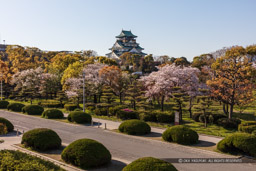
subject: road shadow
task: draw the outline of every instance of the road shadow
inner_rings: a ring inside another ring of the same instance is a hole
[[[151,133],[144,135],[141,136],[143,137],[147,137],[151,138],[162,137],[162,134],[160,133],[155,132],[151,132]]]
[[[100,167],[92,169],[88,169],[91,171],[121,171],[126,165],[126,164],[120,161],[116,160],[112,160],[110,161],[112,162],[107,165]]]
[[[0,137],[13,137],[22,135],[22,132],[18,131],[14,130],[16,131],[13,131],[3,135],[0,135]]]
[[[211,147],[216,145],[216,143],[206,141],[200,140],[199,140],[197,144],[192,145],[192,146],[199,147]]]

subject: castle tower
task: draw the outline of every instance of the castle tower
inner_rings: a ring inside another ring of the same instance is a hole
[[[142,52],[143,48],[142,49],[136,41],[137,36],[133,35],[131,31],[128,31],[122,30],[120,34],[117,36],[116,37],[117,39],[115,43],[111,49],[110,47],[111,52],[105,55],[108,57],[113,59],[117,59],[118,60],[121,55],[126,52],[129,52],[133,54],[137,54],[143,56],[147,55],[146,54]]]

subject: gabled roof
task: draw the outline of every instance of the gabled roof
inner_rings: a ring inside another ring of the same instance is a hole
[[[121,35],[116,36],[116,38],[128,37],[132,37],[134,38],[138,37],[134,35],[130,32],[132,31],[128,31],[122,30],[120,34]]]

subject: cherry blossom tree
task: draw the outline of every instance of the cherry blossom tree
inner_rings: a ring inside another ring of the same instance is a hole
[[[18,72],[12,76],[11,84],[15,86],[14,90],[20,94],[21,96],[28,97],[31,99],[31,103],[32,103],[32,99],[46,93],[52,93],[57,92],[59,83],[56,75],[51,74],[47,73],[44,73],[43,69],[39,67],[40,68],[24,70],[20,72]]]
[[[198,88],[199,82],[198,76],[197,76],[200,71],[196,68],[188,67],[181,67],[173,64],[171,65],[166,65],[158,69],[160,70],[156,72],[152,72],[150,75],[142,77],[140,80],[144,85],[146,88],[146,96],[152,99],[157,98],[155,99],[160,99],[161,108],[163,111],[164,107],[164,103],[168,98],[172,97],[172,92],[174,87],[181,87],[181,90],[186,91],[189,95],[193,96]]]
[[[104,84],[104,80],[100,77],[99,72],[102,68],[106,66],[107,65],[97,63],[95,64],[90,64],[85,67],[79,77],[80,78],[70,78],[65,81],[65,85],[63,86],[66,93],[69,98],[79,97],[81,94],[82,93],[81,89],[83,85],[83,74],[84,72],[85,80],[85,85],[87,95],[93,95],[94,97],[94,102],[97,103],[97,94],[99,97],[99,102],[100,100],[100,96],[102,92],[102,89]]]

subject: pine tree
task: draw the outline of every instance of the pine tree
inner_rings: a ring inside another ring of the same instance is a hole
[[[184,102],[187,102],[189,100],[189,96],[182,90],[181,91],[181,87],[173,87],[173,91],[172,96],[175,103],[175,107],[174,105],[173,109],[179,112],[179,121],[181,124],[182,120],[182,109],[184,106]]]
[[[210,110],[210,105],[212,105],[212,101],[210,97],[208,96],[209,92],[209,90],[205,89],[201,89],[199,90],[202,94],[202,96],[198,96],[199,102],[199,104],[195,106],[195,108],[198,112],[196,113],[202,113],[204,117],[204,122],[206,128],[207,126],[207,121],[209,120],[209,116],[212,112],[211,108]]]
[[[127,100],[131,100],[130,101],[134,110],[136,110],[137,107],[140,107],[147,108],[148,105],[146,105],[146,98],[142,95],[144,95],[144,92],[142,90],[142,86],[138,81],[134,80],[130,86],[129,86],[126,94],[127,96]]]

